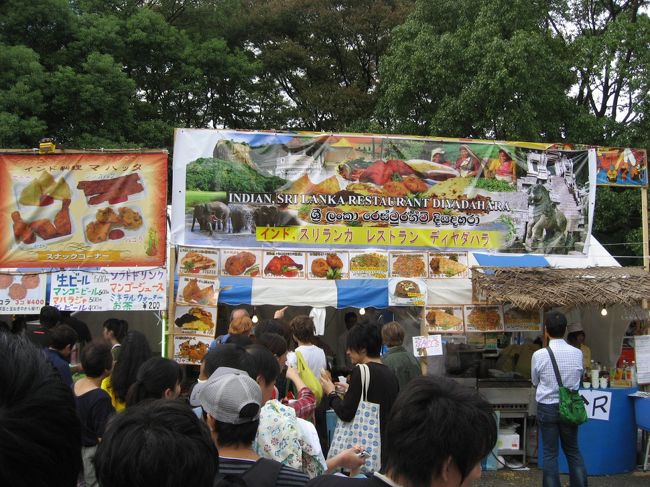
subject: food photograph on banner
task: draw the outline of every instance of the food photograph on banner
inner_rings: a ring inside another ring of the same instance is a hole
[[[304,279],[306,275],[305,270],[305,256],[304,252],[296,251],[264,251],[263,276],[267,278],[288,279]]]
[[[0,314],[29,313],[38,313],[44,304],[45,306],[47,274],[32,273],[24,274],[17,269],[2,269],[10,272],[4,273],[0,273]]]
[[[309,270],[307,275],[309,279],[325,279],[330,280],[345,279],[349,279],[349,253],[338,251],[336,252],[310,252],[307,254],[308,270]]]
[[[427,287],[424,280],[415,278],[411,279],[391,278],[388,283],[388,302],[389,306],[424,306],[427,299]]]
[[[462,306],[427,306],[424,311],[425,323],[429,334],[464,333],[464,315]]]
[[[543,316],[543,311],[538,309],[532,310],[525,310],[515,307],[510,304],[503,304],[503,314],[504,328],[506,332],[542,332]]]
[[[219,251],[212,249],[206,249],[187,247],[180,247],[178,255],[178,275],[214,276],[218,275]]]
[[[593,210],[596,160],[595,151],[542,144],[346,134],[290,133],[179,129],[175,130],[172,232],[174,243],[199,246],[266,247],[277,249],[306,248],[316,250],[342,248],[352,251],[365,248],[426,250],[432,247],[446,252],[467,249],[520,253],[562,254],[583,253],[588,241]]]
[[[349,252],[350,264],[350,278],[355,279],[384,279],[388,277],[388,255],[384,252]]]
[[[470,273],[468,263],[468,258],[467,253],[429,253],[429,277],[433,279],[438,278],[468,278]]]
[[[180,364],[195,365],[199,365],[207,352],[212,339],[211,337],[207,337],[188,335],[174,335],[173,342],[173,359]]]
[[[226,276],[255,277],[261,276],[260,270],[262,263],[263,250],[253,249],[246,250],[232,249],[221,249],[222,262],[221,275]]]
[[[158,266],[164,264],[166,247],[167,175],[167,152],[149,153],[120,153],[68,153],[41,155],[35,154],[0,154],[0,220],[8,231],[0,235],[0,267],[31,267],[46,268],[96,266]]]
[[[184,276],[179,277],[176,303],[180,305],[193,305],[216,306],[217,304],[219,289],[219,282],[216,278],[212,279]]]
[[[191,333],[199,335],[203,335],[213,337],[215,333],[216,327],[217,311],[213,308],[194,306],[179,305],[175,307],[174,334],[187,334]]]
[[[465,332],[500,332],[504,330],[502,310],[501,306],[493,305],[465,305],[464,310]]]

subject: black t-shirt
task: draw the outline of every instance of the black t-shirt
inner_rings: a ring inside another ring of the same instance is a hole
[[[389,484],[374,476],[367,479],[352,478],[335,475],[322,475],[311,480],[307,485],[307,487],[389,487]]]
[[[85,393],[79,396],[75,396],[77,411],[82,427],[82,446],[90,447],[98,444],[98,438],[102,438],[107,421],[115,411],[112,405],[110,397],[107,392],[100,388],[96,388]]]
[[[284,465],[282,465],[276,478],[275,483],[275,487],[303,487],[309,481],[309,477],[302,472]],[[242,475],[263,459],[255,461],[253,460],[219,457],[219,475]],[[258,485],[251,482],[247,479],[248,485]],[[265,460],[268,462],[278,463],[273,460]]]

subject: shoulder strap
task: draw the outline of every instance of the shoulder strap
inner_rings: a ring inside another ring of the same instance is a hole
[[[547,349],[549,355],[552,363],[557,382],[559,386],[559,387],[563,387],[563,385],[561,377],[556,360],[550,346],[548,346]]]
[[[282,467],[281,463],[264,458],[260,458],[257,462],[242,475],[242,477],[248,485],[259,487],[274,486],[276,485],[278,476]]]
[[[361,376],[362,386],[361,397],[361,401],[367,401],[367,394],[370,382],[370,378],[369,369],[366,364],[359,364],[359,367]]]

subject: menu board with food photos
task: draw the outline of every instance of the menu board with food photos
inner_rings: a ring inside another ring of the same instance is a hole
[[[42,155],[36,154],[0,154],[0,222],[7,231],[0,234],[0,267],[28,267],[49,268],[135,266],[155,267],[163,265],[166,256],[167,166],[166,152],[150,153],[120,153],[67,153]]]
[[[4,269],[0,273],[0,313],[12,314],[16,313],[25,314],[39,313],[41,307],[45,304],[47,275],[36,273],[21,273],[14,269]]]
[[[308,274],[307,275],[309,279],[325,279],[330,280],[347,279],[349,276],[349,257],[348,252],[309,252],[307,255]]]
[[[174,335],[173,342],[173,356],[174,360],[181,364],[199,365],[207,352],[212,339],[211,337],[204,337],[192,335]]]
[[[524,310],[515,307],[509,304],[507,304],[503,306],[503,315],[505,331],[508,332],[539,332],[542,330],[543,318],[543,310]]]

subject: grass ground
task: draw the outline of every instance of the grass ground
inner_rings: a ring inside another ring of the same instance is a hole
[[[222,191],[215,192],[186,190],[186,208],[194,207],[196,204],[209,202],[218,200],[219,201],[226,201],[226,192]]]

